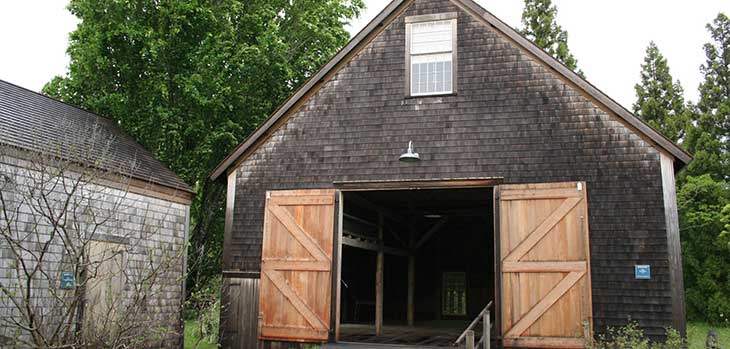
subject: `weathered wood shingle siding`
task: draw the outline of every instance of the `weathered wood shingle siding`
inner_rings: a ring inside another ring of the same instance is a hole
[[[148,324],[147,338],[155,338],[149,347],[168,348],[181,348],[183,338],[180,329],[184,328],[181,316],[184,299],[183,283],[185,270],[185,261],[183,257],[189,226],[189,205],[134,193],[115,187],[106,187],[94,184],[83,184],[84,199],[70,205],[77,210],[107,210],[114,206],[114,214],[110,216],[100,213],[96,220],[106,219],[106,223],[99,225],[92,240],[119,243],[125,250],[126,285],[122,294],[128,301],[137,296],[146,296],[148,304],[134,321]],[[56,316],[61,309],[55,295],[50,294],[44,283],[51,282],[56,284],[60,282],[54,273],[71,270],[61,268],[61,261],[69,257],[59,233],[52,234],[54,226],[49,223],[49,218],[36,212],[43,205],[29,205],[26,197],[38,179],[38,173],[33,169],[40,165],[29,160],[5,155],[0,144],[0,178],[6,176],[11,184],[0,187],[5,202],[0,203],[0,213],[5,212],[12,222],[9,234],[26,239],[52,242],[45,256],[45,271],[51,271],[50,276],[37,278],[41,285],[35,290],[33,299],[44,305],[50,316]],[[17,283],[23,280],[22,268],[16,268],[18,263],[7,240],[3,237],[0,241],[0,284],[17,291]],[[9,298],[4,295],[0,297],[0,317],[7,319],[21,316]],[[142,287],[140,278],[148,277],[152,271],[150,263],[154,263],[154,268],[162,273],[154,280],[154,290],[135,293],[134,287]],[[67,197],[67,188],[57,185],[46,193],[48,199],[62,203]],[[4,348],[4,339],[15,338],[17,327],[0,325],[0,348]],[[28,242],[34,257],[39,256],[42,244]],[[66,228],[72,236],[90,232],[84,229],[77,231],[74,225]],[[0,214],[0,227],[7,223],[5,214]],[[25,258],[25,263],[35,263],[28,253]],[[171,263],[168,268],[159,263]],[[43,320],[45,324],[50,324],[53,320]],[[154,259],[149,258],[152,253],[157,254]],[[50,327],[41,330],[51,331]]]
[[[333,181],[423,179],[502,176],[505,183],[586,181],[589,195],[593,297],[596,329],[622,324],[630,317],[648,328],[651,335],[659,335],[672,323],[667,241],[665,229],[659,152],[552,73],[472,16],[445,0],[417,0],[406,12],[406,16],[458,11],[458,94],[453,96],[410,98],[404,97],[405,73],[405,26],[403,17],[394,21],[308,101],[260,147],[237,168],[234,215],[231,234],[224,255],[225,270],[259,271],[265,191],[283,189],[332,188]],[[396,161],[412,139],[423,161],[415,165]],[[634,264],[652,264],[653,280],[634,281],[633,268]]]

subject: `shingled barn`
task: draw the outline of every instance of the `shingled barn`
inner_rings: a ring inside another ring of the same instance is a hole
[[[73,347],[121,347],[123,343],[133,343],[133,347],[169,348],[182,346],[185,257],[189,223],[189,213],[193,192],[188,185],[119,127],[114,121],[0,80],[0,348]]]
[[[436,346],[464,345],[462,334],[475,318],[492,325],[475,325],[476,338],[504,347],[584,348],[584,337],[634,319],[652,336],[662,337],[667,326],[685,332],[685,312],[674,176],[692,157],[589,83],[471,0],[395,0],[217,167],[210,177],[227,182],[222,329],[224,348],[286,347],[314,341],[341,348],[355,343]]]

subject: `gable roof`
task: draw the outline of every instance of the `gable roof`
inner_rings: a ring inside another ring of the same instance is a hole
[[[583,93],[608,112],[617,116],[630,128],[643,138],[676,158],[675,169],[679,170],[692,160],[692,156],[652,127],[556,59],[472,0],[449,0],[453,3],[491,27],[514,45],[550,68],[557,76]],[[370,36],[376,34],[396,17],[400,10],[415,0],[392,0],[383,11],[379,14],[327,63],[288,99],[281,106],[214,169],[210,175],[212,180],[216,180],[223,174],[251,149],[277,129],[292,109],[308,97],[313,91],[326,82],[326,78],[367,44]]]
[[[65,160],[88,163],[93,162],[95,166],[143,181],[152,183],[193,194],[193,189],[121,129],[114,121],[10,83],[0,79],[0,145],[8,145],[25,150],[59,156]]]

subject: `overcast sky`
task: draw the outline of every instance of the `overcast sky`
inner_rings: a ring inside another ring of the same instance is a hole
[[[730,15],[730,0],[675,1],[659,0],[608,0],[598,1],[552,0],[558,7],[558,22],[569,34],[569,46],[589,81],[628,108],[635,100],[634,86],[639,80],[640,65],[649,41],[654,40],[667,58],[674,78],[681,80],[687,99],[697,101],[697,87],[701,80],[699,68],[704,61],[703,44],[710,40],[705,27],[720,11]],[[63,74],[68,64],[68,58],[65,53],[69,32],[74,29],[78,21],[65,8],[66,0],[4,0],[0,6],[0,79],[37,91],[54,76]],[[519,27],[523,0],[477,0],[482,6],[513,27]],[[390,0],[365,0],[367,7],[362,16],[348,28],[354,35],[385,7]]]

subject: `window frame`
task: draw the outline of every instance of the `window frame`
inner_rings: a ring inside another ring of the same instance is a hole
[[[450,318],[455,319],[468,317],[469,310],[468,307],[469,288],[468,281],[468,273],[464,270],[441,270],[441,300],[440,313],[442,318]],[[446,281],[447,277],[447,274],[461,274],[464,278],[464,305],[464,314],[450,314],[446,313],[444,308],[446,304],[446,297],[447,285]]]
[[[446,13],[442,13],[425,15],[409,16],[405,18],[405,30],[406,34],[405,47],[405,96],[416,98],[420,97],[443,96],[453,95],[457,94],[458,59],[457,44],[458,30],[457,19],[458,15],[456,12],[450,12]],[[451,68],[452,75],[451,77],[452,87],[450,92],[421,93],[413,94],[411,83],[412,79],[411,62],[411,52],[412,24],[426,22],[435,22],[437,21],[451,21],[452,29],[452,44],[451,55],[452,53]]]

